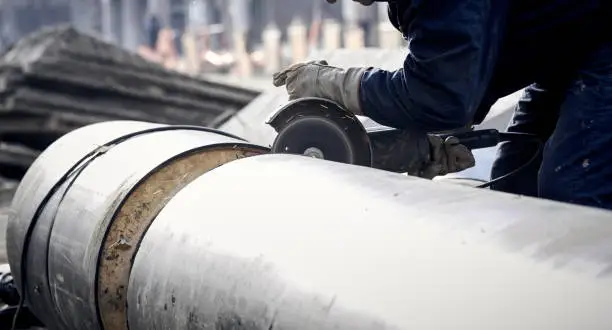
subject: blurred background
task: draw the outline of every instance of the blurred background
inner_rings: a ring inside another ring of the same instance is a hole
[[[250,77],[267,76],[281,66],[304,59],[315,49],[379,47],[387,48],[400,47],[404,41],[388,22],[386,6],[382,4],[364,7],[351,1],[344,1],[331,5],[322,0],[2,0],[0,7],[1,16],[0,49],[5,49],[24,36],[45,26],[70,23],[80,31],[98,35],[105,40],[137,53],[149,60],[160,63],[167,68],[194,75],[205,74],[231,74],[235,77]]]

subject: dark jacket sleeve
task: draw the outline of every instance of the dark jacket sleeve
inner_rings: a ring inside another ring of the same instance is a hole
[[[423,130],[430,132],[453,129],[467,125],[471,120],[482,99],[493,72],[504,31],[507,4],[507,0],[414,0],[408,5],[404,6],[398,14],[402,31],[408,40],[409,52],[401,69],[392,72],[379,69],[372,69],[365,74],[361,82],[360,99],[364,114],[381,124],[397,128]]]

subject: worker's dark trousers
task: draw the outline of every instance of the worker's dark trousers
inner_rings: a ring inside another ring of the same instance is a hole
[[[536,134],[544,141],[546,141],[542,155],[534,164],[506,182],[496,184],[492,189],[573,203],[612,209],[612,43],[601,48],[589,57],[580,68],[578,76],[569,85],[562,88],[552,85],[535,84],[527,88],[517,107],[513,120],[507,131]],[[516,169],[529,160],[533,154],[533,146],[517,143],[507,143],[502,145],[492,171],[492,177],[498,177]]]

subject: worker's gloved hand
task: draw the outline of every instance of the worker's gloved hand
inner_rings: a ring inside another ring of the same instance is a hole
[[[440,176],[461,171],[473,167],[475,164],[475,160],[471,151],[463,145],[461,145],[458,139],[454,137],[447,137],[444,141],[440,136],[434,135],[428,135],[428,138],[430,146],[430,158],[428,163],[421,172],[419,176],[430,179],[436,176]]]
[[[380,137],[371,140],[372,146],[377,152],[374,167],[395,171],[402,170],[409,175],[431,179],[435,177],[461,171],[474,166],[475,161],[470,149],[460,144],[458,139],[454,137],[448,137],[444,140],[438,135],[427,134],[412,130],[403,130],[398,134],[385,139]]]
[[[363,75],[369,68],[354,68],[344,69],[331,66],[325,61],[313,61],[295,64],[273,75],[273,83],[276,87],[285,86],[289,95],[290,100],[306,97],[318,97],[327,99],[338,103],[356,115],[363,115],[360,103],[359,93],[361,80]]]

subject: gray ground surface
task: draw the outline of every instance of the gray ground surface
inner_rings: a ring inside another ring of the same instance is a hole
[[[0,264],[7,262],[6,247],[6,228],[8,207],[10,204],[17,182],[8,182],[0,178]]]
[[[7,219],[6,212],[6,208],[0,208],[0,264],[7,262],[6,249],[6,243],[5,245],[6,239],[6,225]]]

